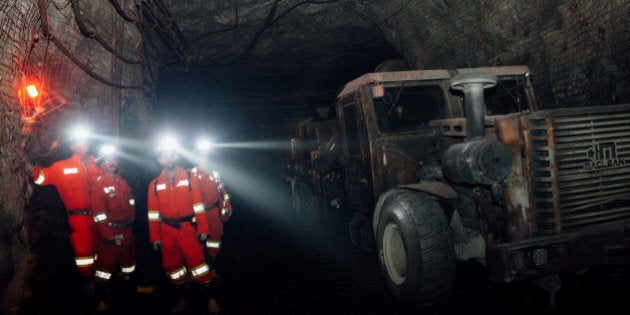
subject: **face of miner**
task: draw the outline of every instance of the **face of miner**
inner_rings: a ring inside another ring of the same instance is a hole
[[[200,152],[197,157],[198,165],[201,166],[206,166],[206,165],[208,161],[208,154],[205,152]]]
[[[110,157],[103,159],[101,166],[104,171],[108,173],[115,173],[119,165],[119,160],[115,158],[111,157]]]
[[[162,153],[161,153],[159,157],[158,158],[158,162],[163,168],[167,170],[171,170],[175,169],[176,164],[177,160],[177,155],[175,152],[171,151],[166,151]]]
[[[88,142],[79,142],[81,143],[76,143],[71,145],[71,149],[73,153],[78,155],[82,157],[88,156],[89,146],[87,143]]]

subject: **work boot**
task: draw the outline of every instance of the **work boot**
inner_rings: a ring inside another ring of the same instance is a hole
[[[93,313],[96,304],[95,295],[95,284],[92,278],[87,277],[83,277],[81,280],[82,289],[84,297],[77,301],[78,304],[84,313],[88,314],[89,313]]]
[[[220,314],[218,313],[222,310],[221,309],[217,302],[215,298],[210,298],[208,301],[208,314],[213,315]]]
[[[93,279],[89,278],[84,278],[82,282],[83,282],[83,290],[85,295],[89,297],[93,297],[95,294],[95,284]]]
[[[176,303],[170,310],[169,313],[172,314],[177,314],[182,313],[188,308],[188,304],[185,299],[179,299]]]
[[[178,300],[176,302],[170,310],[170,314],[175,314],[184,312],[188,307],[187,297],[191,292],[190,288],[190,284],[186,283],[175,287],[175,296]]]
[[[105,313],[109,311],[109,307],[108,303],[104,300],[99,300],[96,310],[99,313]]]
[[[149,283],[138,283],[135,289],[134,300],[132,304],[133,310],[128,314],[139,314],[143,313],[150,314],[156,314],[158,309],[163,313],[165,312],[162,305],[158,305],[153,294],[155,290],[155,286]]]
[[[216,299],[218,295],[218,283],[213,280],[209,283],[203,285],[204,296],[206,297],[207,301],[207,310],[208,314],[217,315],[221,310],[221,309]]]
[[[108,301],[109,297],[109,293],[108,284],[107,282],[97,281],[94,285],[95,296],[97,300],[96,312],[100,313],[104,313],[108,311],[109,309]]]

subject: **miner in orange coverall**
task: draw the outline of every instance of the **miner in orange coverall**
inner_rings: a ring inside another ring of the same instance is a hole
[[[99,152],[97,162],[103,171],[102,175],[96,178],[90,189],[93,216],[98,231],[99,239],[97,246],[97,255],[95,276],[96,288],[96,293],[98,300],[97,311],[105,311],[109,310],[108,301],[111,288],[107,287],[111,278],[120,266],[120,273],[127,289],[130,287],[129,283],[136,267],[136,254],[135,241],[133,233],[133,223],[135,215],[135,201],[130,186],[117,172],[119,165],[119,153],[115,147],[106,145]]]
[[[207,234],[208,238],[205,243],[206,251],[206,262],[213,271],[216,259],[221,249],[221,240],[223,233],[223,223],[228,221],[232,214],[233,209],[225,186],[218,172],[209,170],[208,160],[212,145],[210,141],[205,139],[201,139],[196,143],[197,161],[197,166],[191,169],[191,173],[200,180],[201,191],[209,227]]]
[[[175,289],[178,300],[171,311],[175,312],[182,311],[187,307],[187,298],[194,294],[193,290],[202,291],[207,299],[209,312],[214,313],[219,312],[214,295],[210,270],[206,263],[203,248],[201,242],[206,242],[208,226],[198,180],[187,171],[176,164],[178,159],[177,144],[171,140],[158,147],[158,163],[163,167],[159,176],[150,182],[148,189],[148,200],[149,239],[155,251],[161,250],[163,267]],[[191,280],[197,284],[196,288],[189,285]]]
[[[97,233],[92,213],[89,190],[90,184],[101,172],[95,162],[95,157],[89,154],[88,134],[87,130],[76,130],[70,138],[71,157],[64,160],[57,161],[48,167],[35,166],[34,171],[34,183],[41,186],[53,185],[57,191],[65,207],[70,231],[69,237],[74,253],[74,259],[80,275],[83,279],[86,293],[92,296],[94,289],[93,277],[95,268]]]

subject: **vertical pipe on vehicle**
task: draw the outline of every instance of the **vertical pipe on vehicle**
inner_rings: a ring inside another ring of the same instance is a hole
[[[484,89],[490,88],[495,86],[497,82],[497,77],[491,74],[480,73],[476,74],[463,74],[453,78],[451,85],[451,89],[463,91],[464,95],[467,135],[469,141],[483,139],[485,136],[485,117],[486,115],[484,99]]]

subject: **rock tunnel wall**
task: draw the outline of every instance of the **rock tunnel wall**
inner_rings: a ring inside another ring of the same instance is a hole
[[[24,234],[17,234],[21,229],[24,223],[24,212],[27,202],[28,191],[27,186],[28,180],[24,166],[23,144],[26,139],[25,135],[22,131],[22,115],[17,96],[19,72],[20,68],[15,66],[24,62],[24,46],[30,34],[15,21],[34,22],[38,16],[34,14],[18,3],[14,4],[14,8],[8,8],[5,3],[1,5],[0,14],[0,21],[2,21],[0,37],[1,52],[0,65],[0,160],[0,293],[11,280],[15,270],[14,263],[23,263],[20,258],[14,257],[12,245],[16,243],[19,250],[20,238],[25,241]],[[21,246],[23,253],[26,246]]]
[[[524,64],[531,68],[540,103],[545,107],[566,107],[630,102],[630,61],[627,57],[630,53],[630,2],[621,0],[597,1],[555,0],[520,1],[486,0],[473,1],[463,0],[444,0],[422,1],[395,0],[391,1],[378,1],[378,6],[367,1],[364,8],[383,31],[388,39],[404,57],[413,68],[424,69],[489,66]]]
[[[29,161],[46,165],[59,157],[62,153],[50,151],[52,140],[63,140],[65,128],[80,120],[105,135],[142,137],[147,131],[154,79],[150,74],[147,55],[136,23],[128,21],[107,1],[29,0],[7,0],[0,3],[0,118],[2,122],[0,132],[0,292],[2,299],[0,313],[9,314],[16,310],[15,304],[29,294],[24,282],[37,259],[38,252],[27,246],[33,241],[60,234],[55,230],[63,230],[65,222],[59,220],[32,227],[37,222],[27,218],[38,215],[28,201],[31,196],[30,175],[32,171]],[[29,99],[24,88],[27,83],[33,83],[38,87],[39,97]],[[134,12],[129,8],[124,8],[125,12]],[[51,249],[39,248],[44,251]]]

